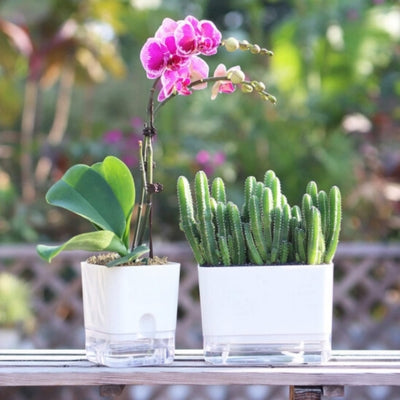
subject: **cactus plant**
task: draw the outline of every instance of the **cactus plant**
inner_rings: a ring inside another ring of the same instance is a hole
[[[281,190],[281,182],[273,171],[269,170],[265,173],[263,182],[258,182],[253,176],[246,178],[244,186],[244,203],[241,208],[227,199],[224,182],[220,177],[213,180],[210,190],[208,180],[203,170],[197,173],[195,179],[196,203],[193,200],[189,182],[184,176],[179,177],[177,185],[180,214],[180,226],[187,238],[197,262],[201,265],[217,265],[320,264],[332,262],[338,243],[341,221],[341,201],[340,190],[335,185],[331,188],[328,195],[323,191],[318,191],[318,185],[313,181],[309,182],[300,205],[290,206]]]

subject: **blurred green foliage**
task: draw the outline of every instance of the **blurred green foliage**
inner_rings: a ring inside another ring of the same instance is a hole
[[[33,328],[34,320],[31,304],[31,290],[28,284],[16,276],[6,272],[0,272],[0,328],[18,328],[20,324],[22,329],[29,329]]]
[[[344,197],[343,239],[389,240],[399,239],[400,215],[400,33],[399,29],[400,7],[396,1],[372,0],[334,0],[327,2],[320,0],[200,0],[194,1],[172,0],[157,1],[125,0],[44,0],[37,2],[26,0],[3,0],[0,4],[0,17],[24,29],[36,50],[30,53],[0,24],[0,241],[36,241],[40,235],[50,240],[61,240],[82,227],[72,218],[49,211],[43,200],[45,191],[71,165],[77,162],[93,163],[110,153],[124,157],[137,173],[137,147],[134,143],[140,133],[140,118],[144,119],[149,89],[152,83],[147,79],[139,61],[139,51],[148,36],[152,36],[164,17],[179,19],[189,14],[214,20],[226,38],[231,35],[257,43],[274,50],[274,57],[267,59],[240,52],[228,53],[222,48],[217,57],[208,59],[211,72],[220,61],[229,66],[240,65],[247,74],[267,83],[269,91],[279,99],[276,106],[261,102],[257,97],[236,92],[210,101],[210,90],[199,91],[188,97],[177,97],[160,110],[155,123],[159,134],[155,145],[157,165],[156,179],[164,184],[165,189],[155,203],[159,233],[166,239],[184,239],[177,226],[176,178],[183,173],[190,179],[198,169],[206,169],[210,175],[220,175],[233,187],[231,197],[240,198],[243,179],[250,174],[260,178],[264,171],[270,168],[276,171],[291,202],[298,202],[306,182],[314,178],[323,189],[338,184]],[[37,85],[37,100],[31,110],[34,114],[31,142],[21,145],[24,116],[27,112],[26,98],[27,76]],[[31,159],[29,183],[34,187],[34,197],[24,194],[25,181],[20,157],[28,152]],[[65,65],[73,71],[72,86],[65,85]],[[65,21],[73,21],[77,29],[66,32]],[[108,141],[113,135],[120,138],[116,144]],[[41,68],[32,69],[37,58]]]

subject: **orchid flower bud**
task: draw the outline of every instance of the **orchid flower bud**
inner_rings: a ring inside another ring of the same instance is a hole
[[[230,81],[234,84],[238,84],[242,83],[245,79],[245,74],[239,69],[232,69],[227,72],[227,76]]]
[[[253,54],[259,54],[261,51],[261,49],[259,45],[255,44],[250,47],[250,52]]]
[[[276,104],[277,102],[277,101],[276,97],[270,94],[268,94],[268,99],[272,104]]]
[[[261,55],[273,56],[273,52],[265,48],[262,48],[260,52]]]
[[[240,50],[248,50],[250,46],[250,43],[246,40],[244,40],[240,42],[239,45]]]
[[[257,92],[261,92],[265,90],[265,84],[263,82],[257,81],[252,81],[251,83],[254,88]]]
[[[253,88],[250,84],[246,83],[243,83],[241,86],[241,91],[244,93],[249,93],[253,92]]]
[[[277,101],[276,97],[266,92],[259,92],[260,96],[266,101],[270,101],[272,104],[276,104],[277,102]]]
[[[223,44],[228,52],[233,52],[239,49],[239,42],[236,38],[232,37],[229,38],[223,41]]]

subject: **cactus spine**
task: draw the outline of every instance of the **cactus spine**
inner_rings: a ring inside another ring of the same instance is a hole
[[[188,181],[183,177],[178,178],[178,197],[180,213],[180,227],[184,232],[192,249],[197,262],[202,265],[286,264],[314,264],[331,263],[338,243],[341,220],[341,202],[340,191],[336,186],[332,187],[328,195],[323,191],[319,191],[316,183],[312,181],[307,185],[300,207],[296,205],[291,208],[286,198],[281,192],[281,182],[272,170],[265,173],[263,182],[257,182],[256,178],[251,176],[246,179],[244,187],[244,203],[240,212],[238,206],[227,199],[224,182],[221,178],[214,179],[210,189],[205,173],[201,171],[195,175],[195,207]]]

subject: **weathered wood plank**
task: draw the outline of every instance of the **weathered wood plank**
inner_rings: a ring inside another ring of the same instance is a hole
[[[176,359],[172,365],[166,366],[116,369],[98,366],[87,361],[83,350],[64,351],[33,350],[29,351],[0,351],[0,386],[41,386],[100,385],[170,384],[207,385],[246,384],[296,386],[362,386],[381,385],[400,386],[400,352],[334,352],[332,361],[320,366],[313,365],[261,367],[217,367],[208,365],[202,360],[201,351],[177,351]]]

